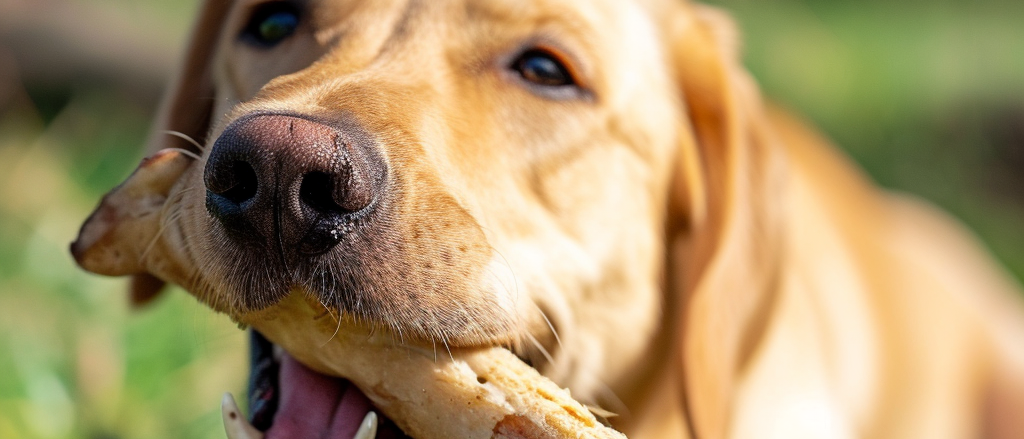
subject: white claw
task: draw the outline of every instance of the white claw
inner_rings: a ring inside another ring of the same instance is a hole
[[[374,439],[376,436],[378,421],[377,415],[372,411],[368,412],[354,436],[353,439]]]
[[[228,439],[264,439],[264,434],[251,425],[242,414],[235,401],[232,393],[225,393],[222,399],[222,417],[226,434]]]

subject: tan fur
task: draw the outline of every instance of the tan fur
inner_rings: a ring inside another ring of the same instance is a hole
[[[431,346],[513,345],[578,399],[620,413],[612,422],[630,437],[977,438],[983,431],[1006,438],[1024,436],[1024,428],[1008,414],[1024,411],[1024,320],[1018,290],[960,227],[920,202],[878,191],[826,142],[789,116],[763,104],[756,86],[739,63],[737,34],[726,14],[674,1],[310,1],[303,27],[281,46],[260,51],[236,39],[253,1],[209,0],[199,22],[181,75],[171,90],[149,148],[187,147],[160,130],[180,131],[206,146],[165,197],[169,226],[150,234],[173,253],[163,265],[82,266],[112,274],[152,275],[184,285],[206,303],[239,319],[256,310],[243,306],[222,237],[205,210],[202,172],[210,145],[231,121],[253,111],[283,111],[327,118],[349,115],[376,136],[393,177],[389,190],[400,194],[387,224],[375,233],[380,246],[358,250],[379,269],[361,321],[394,332],[403,342]],[[507,78],[503,60],[527,40],[564,53],[591,98],[556,102],[535,96]],[[75,253],[81,262],[90,260],[84,243]]]

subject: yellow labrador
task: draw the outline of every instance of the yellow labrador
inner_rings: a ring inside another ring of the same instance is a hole
[[[180,283],[209,305],[236,318],[272,306],[294,288],[317,298],[326,309],[394,334],[400,344],[449,347],[507,345],[582,401],[618,413],[610,422],[632,438],[1024,438],[1024,320],[1017,289],[958,225],[920,202],[879,191],[818,135],[762,102],[757,89],[739,63],[730,19],[709,8],[672,0],[379,0],[208,0],[203,8],[183,67],[170,91],[149,147],[154,154],[90,219],[72,250],[83,267],[108,275],[134,275],[133,297],[144,302],[166,281]],[[288,398],[337,405],[339,388],[311,385],[287,390],[273,428],[307,434],[342,421],[303,427]],[[281,372],[320,383],[299,365],[284,363]],[[307,403],[310,416],[331,417]]]

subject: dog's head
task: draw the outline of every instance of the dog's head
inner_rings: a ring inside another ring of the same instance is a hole
[[[756,94],[735,65],[733,37],[718,14],[679,2],[565,1],[410,1],[354,2],[341,0],[229,1],[206,1],[183,68],[166,100],[149,148],[158,152],[100,206],[72,250],[84,268],[107,274],[136,274],[135,298],[146,298],[158,287],[150,275],[183,285],[205,303],[244,322],[296,289],[316,298],[326,310],[390,332],[403,343],[446,346],[511,345],[585,400],[644,387],[646,372],[670,368],[703,375],[687,391],[728,396],[728,376],[740,366],[757,308],[765,306],[763,256],[747,250],[749,235],[769,227],[752,192],[769,191],[760,143],[766,135],[749,128],[760,113],[743,111]],[[718,425],[717,409],[706,409],[707,422]]]

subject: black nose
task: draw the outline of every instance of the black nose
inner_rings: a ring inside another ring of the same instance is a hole
[[[298,116],[271,114],[257,114],[241,118],[228,126],[214,144],[205,168],[204,179],[207,189],[206,206],[209,213],[218,220],[232,239],[259,247],[280,246],[283,253],[318,254],[331,250],[354,226],[355,219],[371,210],[383,189],[386,170],[372,139],[357,124],[348,122],[324,123]]]

